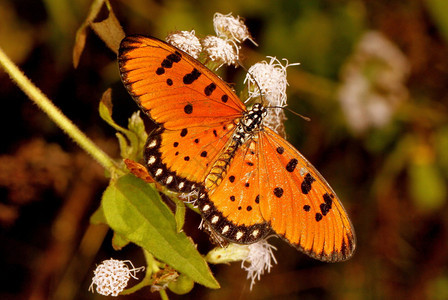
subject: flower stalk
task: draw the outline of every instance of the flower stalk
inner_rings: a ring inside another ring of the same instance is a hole
[[[112,174],[119,174],[124,173],[119,167],[115,161],[104,152],[76,126],[37,88],[9,58],[0,47],[0,64],[5,70],[11,78],[28,97],[54,121],[59,128],[60,128],[69,136],[82,148],[88,153],[99,163]]]

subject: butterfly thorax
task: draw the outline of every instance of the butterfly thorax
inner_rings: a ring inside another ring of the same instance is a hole
[[[255,103],[252,108],[245,112],[239,123],[237,125],[233,135],[228,144],[224,152],[219,157],[214,164],[211,169],[205,180],[205,185],[208,190],[210,190],[219,185],[226,174],[229,166],[233,159],[238,148],[249,140],[253,138],[256,133],[260,130],[263,118],[266,114],[266,108],[261,104]]]

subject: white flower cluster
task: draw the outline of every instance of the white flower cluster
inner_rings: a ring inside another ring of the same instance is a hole
[[[267,242],[267,240],[262,240],[249,246],[249,253],[247,257],[242,262],[241,267],[248,272],[247,279],[251,279],[251,283],[250,290],[253,286],[255,284],[255,280],[260,280],[261,274],[262,276],[266,270],[269,273],[272,266],[272,261],[277,264],[277,262],[273,253],[273,250],[277,250],[276,248]],[[247,265],[245,264],[250,263]]]
[[[268,107],[272,107],[268,112],[267,116],[263,119],[263,124],[274,130],[280,135],[284,136],[284,131],[283,124],[286,119],[282,108],[286,106],[287,95],[286,94],[286,88],[288,84],[287,79],[287,74],[286,70],[288,66],[298,65],[298,63],[290,64],[285,60],[285,66],[276,57],[268,57],[270,61],[264,61],[257,63],[250,67],[246,76],[244,82],[248,84],[249,98],[245,101],[260,97],[268,103]]]
[[[118,296],[119,293],[123,291],[126,287],[130,278],[138,279],[135,275],[136,272],[142,271],[146,268],[143,267],[135,268],[130,260],[123,261],[110,259],[103,261],[95,270],[93,279],[88,291],[93,291],[93,286],[96,285],[96,291],[100,294],[106,296],[112,295],[113,296]],[[131,270],[126,263],[128,263],[132,268]]]
[[[341,75],[342,84],[339,90],[339,100],[348,123],[351,128],[355,133],[360,134],[373,127],[379,128],[388,124],[400,103],[407,99],[408,92],[405,86],[405,82],[408,77],[410,70],[409,63],[404,55],[395,45],[379,32],[372,31],[365,34],[361,39],[354,53],[348,60],[344,67]]]
[[[194,29],[191,31],[180,31],[174,32],[170,34],[166,37],[166,42],[185,52],[189,54],[196,59],[197,59],[202,51],[202,46],[200,41],[198,37],[196,37]]]
[[[213,20],[216,36],[207,36],[201,40],[195,36],[195,32],[181,31],[170,34],[166,39],[167,42],[191,55],[193,57],[197,59],[202,50],[211,61],[215,62],[218,68],[224,65],[238,65],[240,44],[239,44],[247,39],[252,40],[248,29],[242,20],[238,17],[233,17],[231,13],[226,15],[216,13]]]

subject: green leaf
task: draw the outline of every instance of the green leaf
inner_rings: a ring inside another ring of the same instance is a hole
[[[158,259],[166,263],[175,269],[191,278],[195,281],[209,288],[219,288],[219,284],[213,276],[207,264],[194,245],[184,233],[177,233],[176,222],[172,212],[161,199],[159,194],[146,183],[132,175],[126,175],[111,183],[104,193],[102,201],[105,216],[110,227],[125,238],[150,252]]]
[[[121,157],[130,159],[136,161],[142,159],[144,145],[146,141],[147,137],[143,121],[137,112],[132,115],[128,124],[129,129],[124,128],[117,124],[115,122],[112,117],[113,108],[111,94],[111,89],[107,89],[103,94],[99,106],[99,113],[102,119],[119,132],[116,135],[119,141]]]
[[[116,250],[120,250],[130,243],[130,241],[125,238],[121,235],[116,232],[115,231],[112,240],[112,245],[115,251]]]
[[[104,215],[104,212],[101,204],[100,207],[94,212],[90,218],[90,223],[97,225],[98,224],[107,224],[107,221]]]

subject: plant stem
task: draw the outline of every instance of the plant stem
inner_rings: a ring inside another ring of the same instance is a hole
[[[112,174],[123,173],[114,160],[105,153],[96,145],[81,131],[31,82],[8,57],[4,52],[2,48],[0,48],[0,63],[11,78],[33,102],[47,114],[56,124],[59,127],[98,162]]]

